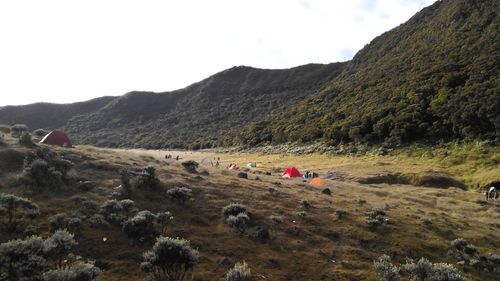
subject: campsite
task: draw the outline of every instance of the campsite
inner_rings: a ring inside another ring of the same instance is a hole
[[[418,0],[182,1],[46,1],[26,0],[0,2],[0,78],[0,281],[500,281],[500,25],[498,0]]]

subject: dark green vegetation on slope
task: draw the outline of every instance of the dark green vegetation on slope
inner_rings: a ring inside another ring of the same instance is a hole
[[[498,1],[447,0],[438,2],[420,12],[404,24],[378,37],[359,52],[347,65],[341,75],[337,76],[326,88],[298,105],[273,115],[265,121],[252,123],[244,130],[238,130],[228,138],[226,144],[253,144],[265,142],[279,143],[289,141],[307,142],[321,138],[336,143],[344,142],[385,143],[391,145],[409,142],[420,139],[435,140],[497,138],[500,130],[500,79],[499,72],[500,54],[499,21],[497,12],[500,8]]]
[[[221,72],[181,90],[167,93],[132,92],[114,100],[101,109],[93,113],[74,117],[65,126],[68,133],[81,143],[89,143],[105,146],[143,147],[147,148],[184,147],[199,139],[206,140],[215,139],[228,129],[245,124],[250,120],[261,120],[270,112],[291,106],[319,89],[341,71],[343,63],[325,65],[311,64],[285,70],[269,70],[246,67],[235,67]]]
[[[22,107],[0,107],[0,123],[24,123],[33,128],[53,129],[62,126],[76,142],[110,147],[185,148],[195,149],[214,146],[253,145],[269,143],[300,142],[306,143],[321,140],[329,145],[349,142],[393,146],[423,140],[431,143],[454,140],[498,139],[500,124],[500,61],[498,1],[488,0],[442,0],[424,9],[402,25],[376,38],[355,55],[351,62],[325,65],[311,64],[290,69],[268,70],[245,67],[233,67],[183,89],[167,93],[132,92],[120,97],[89,101],[92,105],[83,110],[69,109],[78,108],[86,104],[58,105],[35,104]]]

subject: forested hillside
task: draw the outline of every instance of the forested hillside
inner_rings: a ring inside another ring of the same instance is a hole
[[[326,65],[310,64],[290,69],[276,70],[259,69],[241,66],[223,71],[181,90],[166,93],[132,92],[116,99],[97,111],[70,119],[65,126],[66,131],[79,143],[88,143],[102,146],[121,147],[138,147],[151,148],[182,147],[197,148],[210,146],[229,129],[244,125],[253,120],[262,120],[271,112],[293,106],[309,95],[322,88],[324,84],[332,80],[342,70],[344,63]]]
[[[54,129],[63,126],[68,120],[70,118],[76,115],[92,112],[102,107],[115,98],[113,97],[106,96],[87,101],[67,104],[37,103],[26,105],[0,107],[0,123],[12,125],[17,123],[24,124],[33,129],[43,128],[46,129]]]
[[[243,130],[234,131],[226,140],[224,144],[256,144],[266,142],[280,143],[290,141],[306,142],[321,139],[334,143],[349,142],[380,143],[395,145],[417,140],[494,139],[499,136],[500,122],[500,79],[499,72],[500,52],[499,21],[497,13],[500,9],[498,1],[445,0],[439,1],[418,13],[406,23],[376,38],[359,52],[347,65],[342,74],[338,76],[323,90],[298,105],[273,115],[264,121],[252,123]]]

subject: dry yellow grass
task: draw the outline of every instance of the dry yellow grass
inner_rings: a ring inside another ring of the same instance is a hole
[[[465,238],[478,247],[483,254],[500,252],[500,213],[491,202],[485,204],[481,193],[453,188],[441,189],[418,187],[408,185],[360,184],[353,180],[370,174],[391,172],[418,172],[442,168],[432,166],[425,159],[415,163],[407,156],[371,157],[334,157],[323,155],[270,155],[235,153],[231,154],[218,154],[207,152],[176,152],[133,150],[111,150],[79,145],[76,149],[53,148],[60,154],[75,161],[75,174],[95,182],[97,187],[90,192],[78,192],[73,186],[63,192],[26,195],[41,206],[42,216],[35,221],[42,226],[40,234],[47,235],[47,217],[59,212],[73,212],[79,210],[70,198],[74,193],[81,193],[102,203],[120,183],[118,171],[122,169],[138,169],[148,165],[155,166],[164,189],[184,185],[194,190],[194,201],[184,206],[165,197],[163,191],[135,190],[131,196],[140,210],[171,211],[175,222],[168,230],[168,236],[187,238],[200,253],[200,262],[195,269],[192,280],[224,280],[225,272],[237,262],[245,260],[258,280],[374,280],[373,260],[384,253],[389,254],[399,263],[407,257],[425,257],[436,262],[457,262],[446,255],[451,239]],[[77,236],[79,244],[74,251],[84,257],[109,264],[110,268],[102,273],[102,280],[141,280],[146,276],[138,270],[142,252],[150,248],[150,244],[138,245],[131,242],[118,227],[95,229],[86,226]],[[332,196],[321,193],[321,188],[312,187],[300,179],[282,180],[278,173],[288,165],[294,165],[303,171],[307,169],[319,172],[340,171],[349,175],[345,180],[328,180],[326,185],[332,192]],[[202,166],[199,171],[206,169],[210,175],[187,173],[175,158],[177,154],[184,160],[221,157],[221,168],[234,161],[242,168],[250,161],[257,162],[257,169],[249,170],[249,179],[239,179],[234,172]],[[232,202],[240,202],[247,206],[252,218],[251,225],[244,236],[239,236],[224,223],[221,212],[222,208]],[[365,223],[365,213],[375,207],[382,208],[387,212],[389,223],[376,232],[369,231]],[[259,227],[270,228],[272,239],[264,244],[248,238]],[[304,210],[299,200],[308,200],[312,205],[305,218],[299,217],[295,213]],[[491,280],[493,275],[468,273],[471,280]],[[0,192],[22,193],[21,187],[4,187]],[[348,211],[347,217],[339,220],[334,213],[338,208]],[[429,229],[421,225],[420,218],[430,218],[433,224]],[[273,215],[283,216],[283,223],[276,225],[269,219]],[[267,190],[271,186],[280,192],[274,196]],[[224,256],[231,260],[229,265],[219,263]],[[172,154],[174,159],[163,159],[166,153]],[[101,237],[109,238],[105,244]],[[140,156],[147,154],[155,158]],[[6,237],[0,236],[4,242]]]

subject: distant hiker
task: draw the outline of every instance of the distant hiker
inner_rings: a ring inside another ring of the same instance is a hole
[[[179,160],[179,156],[177,154],[176,158],[177,162]]]
[[[217,161],[220,161],[220,157],[217,157]]]
[[[220,167],[220,165],[219,161],[216,161],[215,168],[219,169]]]
[[[494,200],[498,200],[499,194],[500,193],[496,190],[495,186],[491,186],[487,192],[487,200],[490,199]]]

